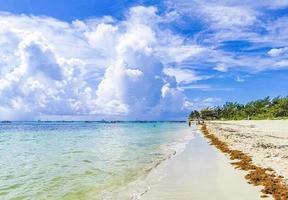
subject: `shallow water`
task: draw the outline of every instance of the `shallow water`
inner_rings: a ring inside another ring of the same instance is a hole
[[[14,122],[0,125],[0,199],[93,199],[109,199],[116,190],[136,180],[147,173],[161,161],[165,159],[176,151],[192,137],[186,123],[159,122],[149,123],[134,123],[130,122],[122,123],[106,123],[94,122],[90,123],[80,122]]]

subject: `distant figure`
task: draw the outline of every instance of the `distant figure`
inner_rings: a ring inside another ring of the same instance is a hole
[[[197,120],[197,124],[199,125],[204,124],[204,120],[198,117]]]
[[[189,123],[188,121],[189,124],[189,127],[191,127],[191,121],[189,119]]]

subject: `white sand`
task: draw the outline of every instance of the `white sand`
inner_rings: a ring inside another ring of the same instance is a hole
[[[223,141],[227,142],[231,149],[240,150],[251,155],[254,163],[259,166],[264,167],[270,167],[275,170],[278,175],[283,175],[288,184],[288,120],[260,120],[256,121],[250,120],[252,121],[219,121],[207,122],[207,127],[209,132],[214,134],[220,138]]]
[[[234,169],[230,164],[228,158],[207,143],[206,139],[203,138],[201,133],[196,133],[196,135],[187,146],[183,152],[168,160],[163,163],[151,172],[146,179],[145,182],[149,189],[146,193],[134,199],[153,200],[211,200],[209,199],[218,200],[244,200],[253,200],[260,199],[260,188],[248,184],[244,178],[244,172]]]

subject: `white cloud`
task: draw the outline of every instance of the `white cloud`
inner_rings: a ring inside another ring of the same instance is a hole
[[[196,0],[180,0],[176,1],[168,1],[168,6],[169,4],[170,9],[174,9],[180,13],[184,15],[199,18],[199,20],[202,20],[215,29],[230,29],[241,28],[253,25],[257,21],[257,17],[260,13],[256,11],[255,7],[252,2],[243,3],[239,3],[239,1],[216,1],[210,0],[206,1]]]
[[[163,73],[167,62],[165,58],[169,57],[169,62],[178,63],[201,52],[202,48],[191,42],[187,42],[181,37],[159,27],[159,23],[166,22],[165,17],[157,15],[157,9],[153,7],[139,7],[131,8],[124,21],[116,21],[108,17],[86,21],[76,20],[70,24],[52,18],[20,15],[2,14],[0,20],[0,51],[3,59],[0,63],[0,107],[4,114],[0,118],[5,120],[5,116],[25,118],[49,116],[92,115],[99,118],[112,116],[122,118],[161,118],[162,113],[172,113],[186,112],[188,107],[183,104],[187,99],[181,90],[177,89],[177,83],[173,77]],[[187,77],[181,77],[180,71],[180,82],[196,81],[197,77],[192,74]]]
[[[230,91],[234,90],[234,88],[224,87],[226,88],[221,87],[217,87],[207,84],[189,84],[191,85],[180,86],[179,89],[184,90],[192,90],[209,91]]]
[[[237,82],[244,82],[245,80],[245,79],[239,76],[237,76],[236,79]]]
[[[135,81],[138,80],[142,75],[143,77],[143,72],[138,69],[126,69],[126,74],[131,78],[133,78],[131,79]]]
[[[217,106],[221,103],[223,102],[223,100],[219,98],[212,97],[209,97],[205,98],[196,98],[192,100],[185,102],[186,106],[189,106],[189,109],[192,110],[200,110],[205,108]]]
[[[117,39],[117,31],[118,27],[116,27],[110,24],[101,23],[95,27],[92,27],[92,30],[85,32],[84,34],[87,38],[89,43],[92,47],[97,48],[104,50],[106,49],[113,48],[113,46],[115,43]]]
[[[275,16],[271,17],[271,13],[275,12],[279,9],[288,8],[288,1],[255,1],[245,0],[240,2],[235,0],[228,1],[224,0],[216,1],[210,0],[206,1],[194,0],[180,0],[178,1],[168,1],[168,7],[179,15],[177,16],[183,16],[191,21],[197,21],[196,26],[198,25],[198,20],[204,27],[200,31],[195,33],[194,39],[201,41],[205,48],[202,54],[197,54],[190,63],[194,65],[199,65],[207,64],[208,68],[212,68],[218,71],[229,73],[235,71],[244,71],[247,73],[256,73],[267,70],[276,70],[286,68],[285,60],[287,60],[288,32],[287,24],[288,20],[288,16]],[[269,47],[272,49],[266,53],[258,50]],[[181,27],[181,23],[176,25]],[[242,45],[243,41],[246,44]]]
[[[52,51],[51,47],[48,46],[48,41],[42,41],[41,35],[36,33],[32,33],[31,35],[27,35],[19,44],[19,51],[21,59],[21,64],[19,70],[28,73],[25,75],[29,76],[34,75],[32,76],[42,75],[57,81],[60,81],[62,78],[62,74],[61,69],[57,61],[55,56]]]
[[[164,73],[170,76],[175,77],[178,84],[185,84],[194,82],[208,78],[207,76],[202,76],[198,75],[195,71],[187,69],[169,68],[165,68],[164,71]]]
[[[288,47],[285,47],[281,48],[273,48],[268,51],[268,54],[273,57],[280,56],[288,53]]]
[[[158,49],[160,54],[161,56],[162,54],[163,59],[165,59],[167,63],[172,62],[177,62],[179,63],[186,60],[184,59],[187,59],[196,56],[205,52],[206,48],[202,47],[198,45],[180,45],[180,47],[178,43],[178,45],[170,46],[165,46],[161,48]]]
[[[128,28],[126,32],[120,36],[118,42],[115,47],[115,58],[111,65],[107,69],[103,79],[99,85],[97,92],[97,102],[103,106],[112,101],[116,101],[123,107],[128,108],[123,110],[124,114],[134,117],[139,117],[146,114],[149,112],[154,115],[156,115],[164,111],[171,110],[171,112],[180,107],[179,111],[182,107],[184,96],[177,88],[170,87],[176,83],[165,83],[170,80],[163,72],[163,65],[157,54],[157,50],[159,46],[157,35],[159,33],[154,28],[154,24],[150,25],[150,21],[156,18],[155,9],[148,8],[147,13],[143,13],[145,9],[139,7],[132,9],[125,24]],[[175,106],[173,110],[169,109],[168,101],[174,104]],[[143,18],[144,15],[147,19]]]
[[[209,23],[211,23],[213,28],[222,29],[222,28],[229,29],[243,27],[249,26],[253,25],[256,21],[256,17],[258,13],[248,8],[244,7],[229,6],[213,4],[203,4],[203,6],[202,10],[206,16],[208,16]]]
[[[284,1],[254,2],[248,0],[240,1],[221,1],[180,0],[167,2],[169,12],[159,15],[156,7],[137,6],[129,9],[123,20],[116,20],[109,16],[82,21],[76,20],[70,23],[47,17],[16,15],[5,13],[0,13],[0,109],[5,116],[24,118],[33,116],[82,115],[92,115],[100,118],[109,117],[130,119],[160,117],[165,114],[170,116],[185,112],[198,104],[203,105],[209,103],[206,99],[190,100],[184,94],[189,90],[213,91],[217,90],[230,91],[234,88],[218,88],[212,85],[198,82],[212,77],[204,74],[206,69],[220,71],[222,76],[237,71],[244,71],[250,73],[256,73],[266,70],[287,68],[287,54],[288,38],[287,17],[280,17],[276,19],[265,18],[263,10],[283,8],[288,5]],[[174,22],[176,28],[183,28],[178,21],[183,15],[196,21],[203,25],[201,31],[182,36],[169,25]],[[237,40],[247,41],[247,49],[231,51],[225,49],[226,42]],[[268,52],[254,54],[252,50],[270,47]],[[242,77],[236,77],[237,81],[242,81]]]
[[[191,89],[195,90],[193,89],[207,91],[212,90],[212,86],[207,84],[190,84],[192,85],[181,86],[180,89],[185,90],[193,90]]]
[[[228,67],[222,64],[221,64],[217,65],[217,66],[212,69],[214,69],[221,72],[227,72],[228,71]]]
[[[205,103],[213,103],[219,102],[223,101],[219,98],[208,97],[208,98],[201,100]]]
[[[278,69],[278,67],[281,68],[287,68],[288,66],[288,59],[284,60],[282,60],[275,63],[275,65]]]

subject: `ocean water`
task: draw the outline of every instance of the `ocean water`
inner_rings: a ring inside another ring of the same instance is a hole
[[[148,123],[126,122],[112,123],[90,122],[13,122],[11,123],[0,123],[0,200],[11,199],[17,200],[24,199],[58,199],[72,200],[91,199],[113,199],[113,195],[117,190],[142,177],[161,162],[182,149],[191,138],[191,130],[189,130],[186,123],[166,122],[152,122]]]

